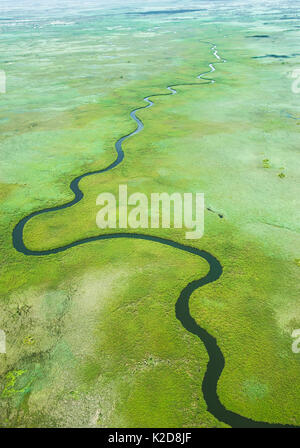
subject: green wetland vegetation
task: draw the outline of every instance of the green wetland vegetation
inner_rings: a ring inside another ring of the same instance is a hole
[[[159,12],[159,6],[137,14],[134,6],[113,9],[111,15],[99,9],[67,11],[63,18],[54,11],[28,12],[31,21],[24,22],[8,9],[3,17],[14,17],[0,25],[5,44],[0,66],[7,74],[7,93],[0,96],[1,218],[0,328],[6,332],[7,354],[0,354],[0,427],[222,427],[231,426],[208,410],[202,388],[209,358],[205,345],[176,319],[175,305],[181,292],[190,282],[206,276],[210,267],[204,259],[149,240],[121,239],[96,241],[44,256],[27,256],[13,248],[12,232],[21,219],[35,211],[59,206],[75,198],[69,186],[75,177],[107,167],[116,160],[115,142],[137,128],[129,112],[145,105],[143,97],[168,93],[167,86],[180,84],[175,95],[153,97],[154,106],[136,112],[145,129],[123,142],[124,160],[110,171],[83,178],[79,185],[85,197],[71,207],[34,216],[24,227],[23,244],[33,252],[47,251],[110,232],[96,227],[96,197],[104,191],[117,194],[119,184],[127,184],[130,192],[205,192],[205,235],[199,240],[185,241],[185,229],[138,229],[134,231],[207,251],[218,259],[224,271],[219,279],[192,292],[189,311],[194,320],[216,340],[226,362],[216,388],[219,400],[227,410],[256,422],[300,426],[300,356],[292,352],[292,331],[300,327],[299,279],[299,120],[299,96],[292,92],[293,72],[299,65],[297,15],[288,2],[277,9],[271,5],[239,10],[236,1],[223,10],[203,3],[204,11],[176,2],[172,12]],[[219,55],[228,62],[217,65],[210,41],[217,46]],[[217,70],[197,79],[198,74],[208,72],[212,62]],[[202,78],[216,80],[209,84]]]

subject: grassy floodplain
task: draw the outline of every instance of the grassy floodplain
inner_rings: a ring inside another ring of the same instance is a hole
[[[78,8],[41,10],[12,9],[5,2],[0,37],[4,45],[0,68],[7,72],[7,93],[0,96],[1,218],[0,328],[7,334],[7,353],[0,356],[0,427],[226,427],[207,411],[201,388],[208,359],[204,346],[175,319],[174,303],[188,282],[206,274],[207,264],[190,255],[146,241],[123,240],[94,242],[54,255],[32,258],[16,252],[12,245],[12,230],[21,218],[36,210],[61,204],[73,198],[69,185],[74,176],[108,166],[115,158],[114,145],[117,139],[136,128],[128,113],[143,104],[143,97],[167,92],[166,85],[199,82],[199,86],[179,87],[177,95],[155,98],[153,108],[138,112],[146,128],[124,144],[125,159],[122,164],[107,173],[84,178],[80,185],[85,197],[75,207],[35,217],[25,227],[24,241],[31,250],[51,249],[100,233],[96,225],[96,197],[103,191],[117,193],[119,184],[127,184],[131,192],[204,192],[207,207],[204,238],[192,244],[217,256],[225,270],[219,281],[196,291],[191,298],[191,315],[217,340],[227,362],[218,385],[218,395],[226,408],[254,420],[300,426],[300,355],[292,352],[291,332],[300,327],[299,285],[299,119],[299,97],[291,90],[293,70],[299,66],[297,2],[248,6],[233,1],[225,8],[203,2],[203,11],[147,14],[134,2],[121,8],[115,3],[108,12],[92,4],[88,10]],[[226,64],[216,64],[215,84],[206,84],[195,76],[209,70],[208,64],[215,61],[209,42],[215,43]],[[149,229],[148,233],[185,243],[184,230]],[[174,2],[171,9],[192,9],[192,2]],[[152,10],[170,9],[170,3],[153,2]]]

